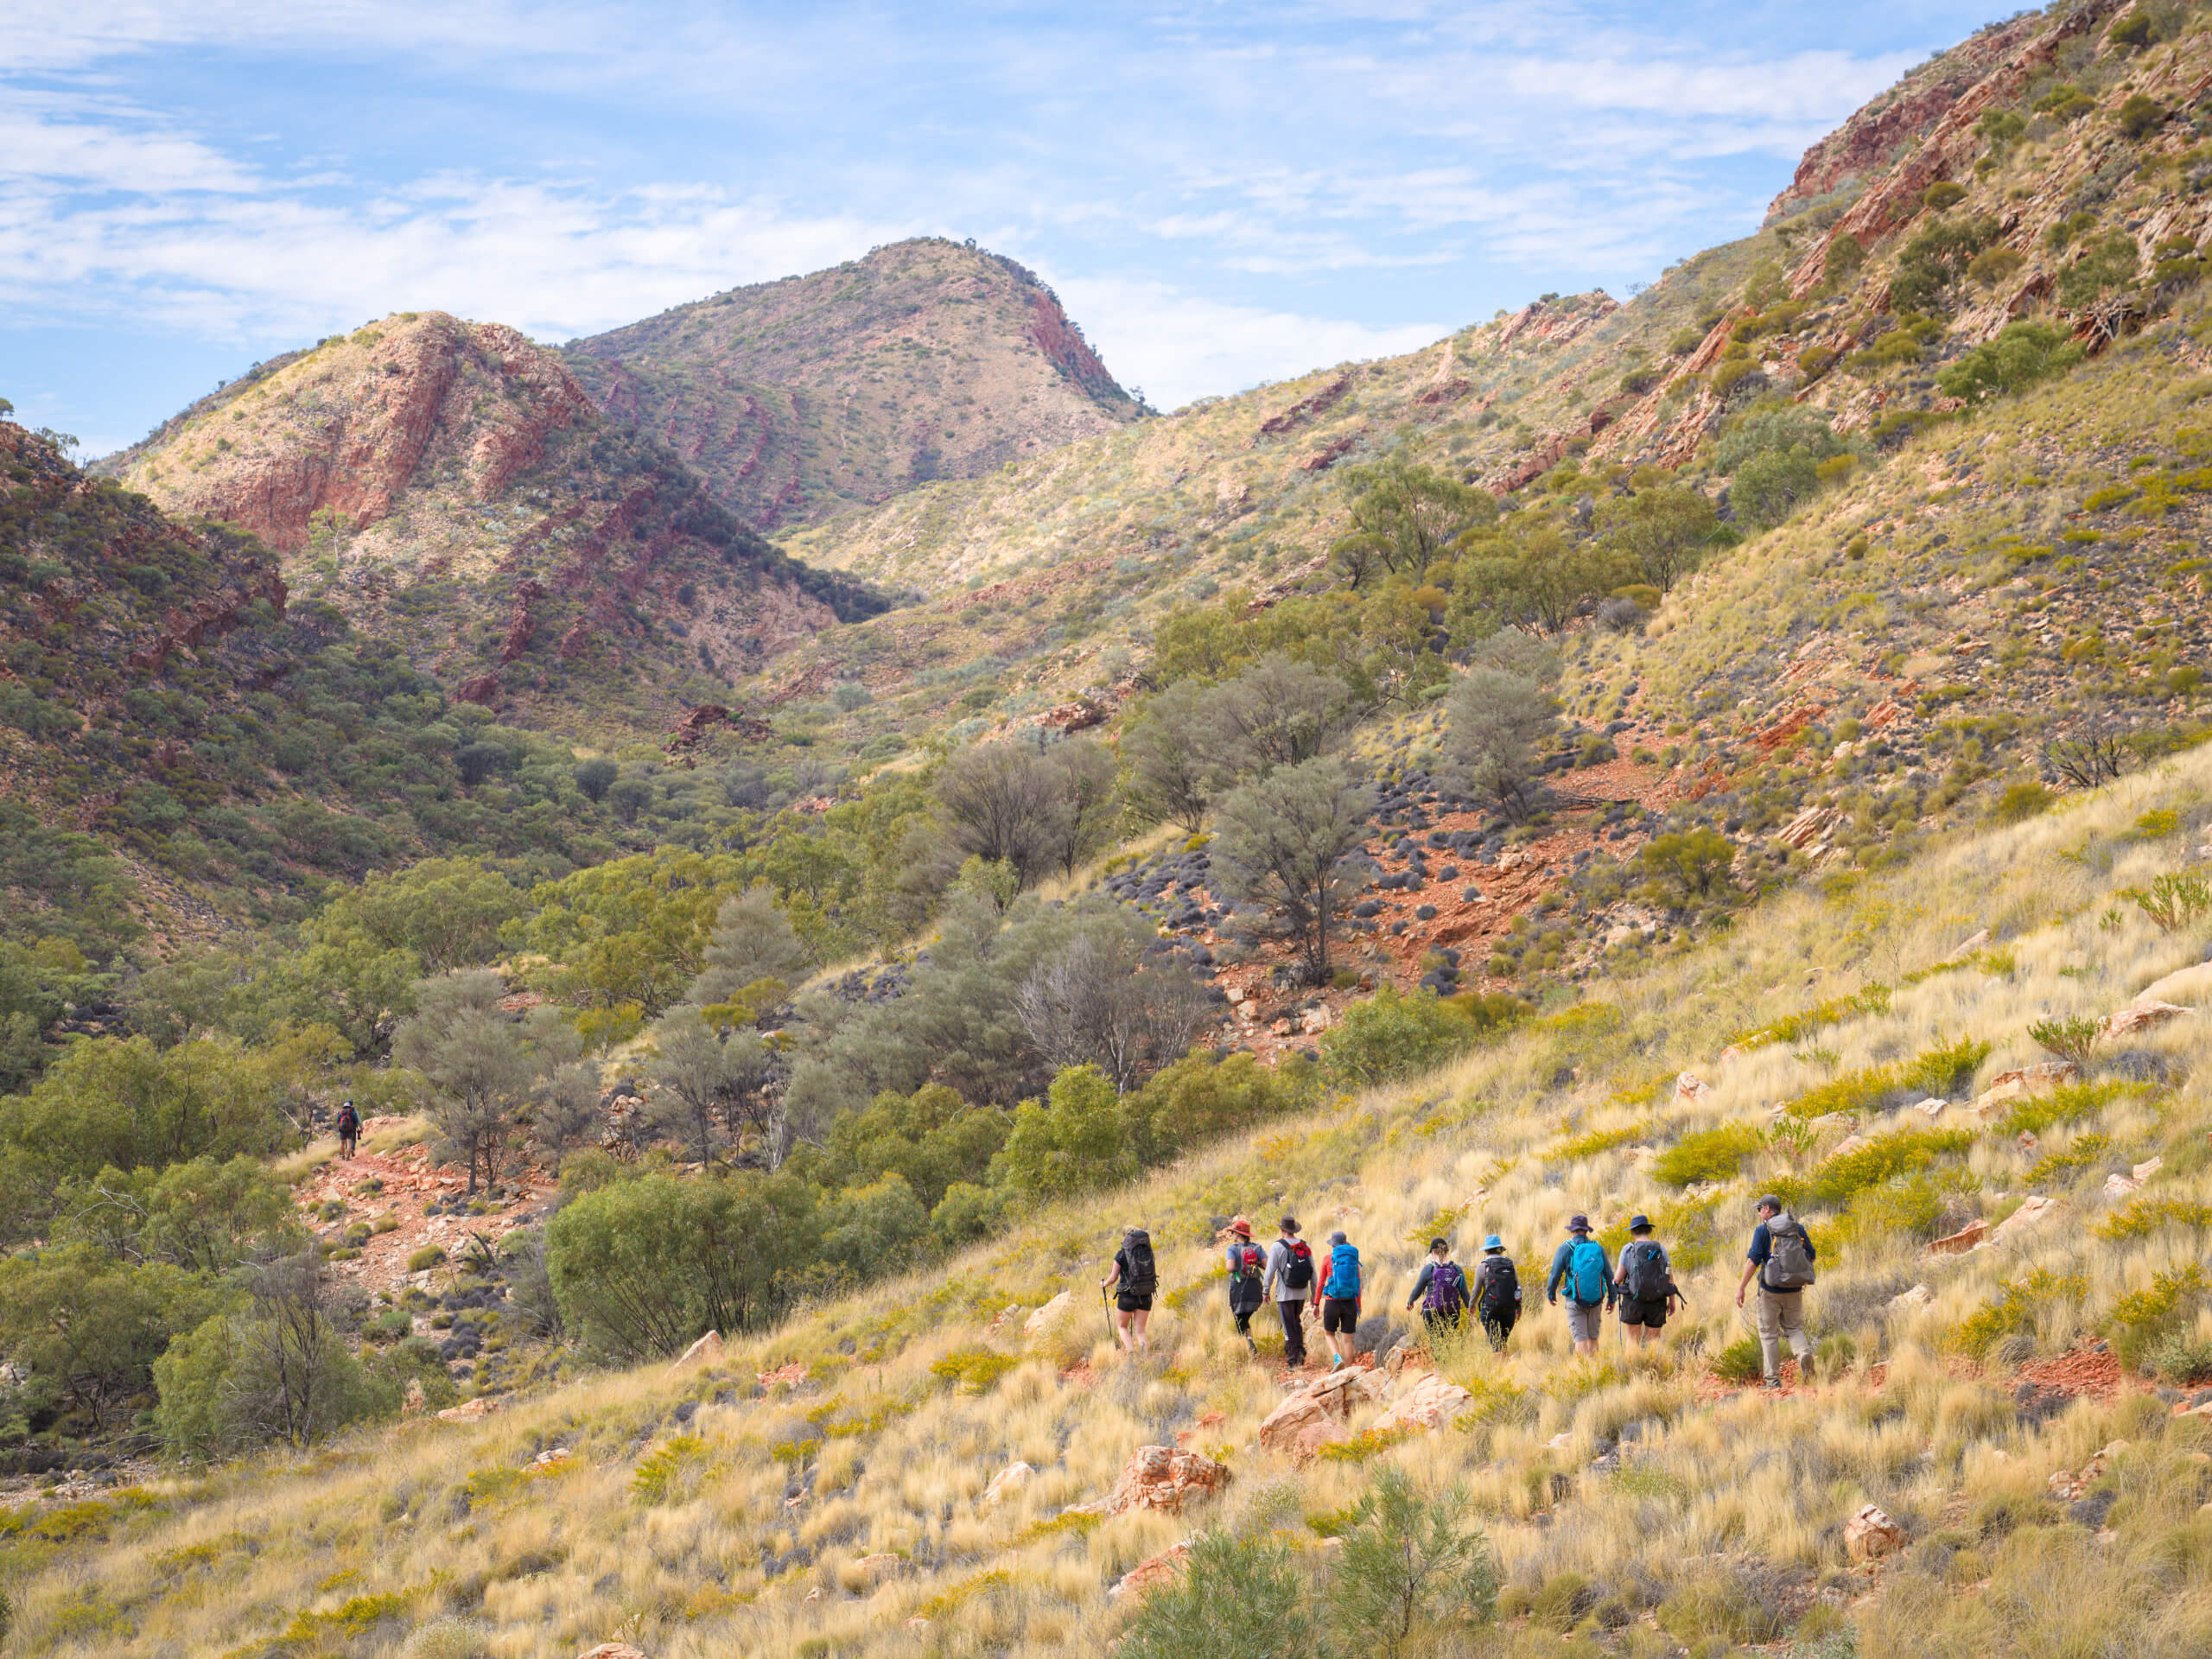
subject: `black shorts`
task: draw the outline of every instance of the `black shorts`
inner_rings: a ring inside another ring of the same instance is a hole
[[[1321,1325],[1325,1334],[1351,1334],[1356,1332],[1359,1318],[1359,1301],[1356,1299],[1324,1298],[1321,1306]]]
[[[1624,1325],[1642,1325],[1656,1330],[1663,1326],[1668,1316],[1668,1301],[1664,1298],[1646,1301],[1642,1301],[1624,1298],[1618,1303],[1620,1321]]]
[[[1116,1294],[1116,1306],[1122,1313],[1150,1312],[1153,1303],[1153,1295],[1148,1293],[1140,1294],[1123,1291]]]

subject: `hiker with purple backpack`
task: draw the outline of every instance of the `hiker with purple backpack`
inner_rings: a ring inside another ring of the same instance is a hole
[[[1432,1240],[1428,1259],[1423,1262],[1405,1306],[1408,1311],[1421,1303],[1423,1319],[1433,1339],[1460,1326],[1470,1301],[1466,1274],[1452,1259],[1449,1241],[1440,1237]]]

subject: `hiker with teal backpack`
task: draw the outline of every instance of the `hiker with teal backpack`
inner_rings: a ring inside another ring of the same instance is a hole
[[[1322,1289],[1321,1326],[1332,1349],[1332,1370],[1338,1369],[1352,1358],[1363,1286],[1359,1255],[1341,1230],[1330,1234],[1327,1271]]]
[[[1485,1238],[1484,1257],[1476,1272],[1472,1287],[1473,1306],[1495,1352],[1503,1351],[1520,1314],[1523,1300],[1516,1269],[1500,1236],[1493,1234]]]
[[[1617,1294],[1611,1267],[1603,1246],[1592,1238],[1588,1217],[1577,1214],[1567,1224],[1568,1238],[1554,1254],[1546,1287],[1547,1301],[1556,1306],[1561,1287],[1567,1289],[1570,1332],[1576,1354],[1586,1357],[1597,1356],[1603,1314],[1613,1306]]]
[[[1766,1389],[1780,1389],[1780,1351],[1785,1338],[1797,1362],[1800,1382],[1809,1382],[1813,1349],[1803,1326],[1802,1291],[1815,1281],[1815,1248],[1802,1224],[1787,1212],[1779,1196],[1763,1195],[1755,1205],[1758,1220],[1752,1235],[1736,1302],[1740,1310],[1754,1274],[1759,1278],[1757,1319]]]
[[[1432,1240],[1429,1257],[1422,1265],[1405,1306],[1409,1310],[1421,1302],[1423,1319],[1433,1338],[1460,1326],[1470,1302],[1467,1278],[1462,1269],[1452,1260],[1448,1241],[1440,1237]]]
[[[1101,1281],[1102,1293],[1116,1287],[1114,1324],[1117,1339],[1123,1349],[1132,1353],[1142,1351],[1147,1345],[1147,1327],[1157,1283],[1156,1265],[1147,1231],[1132,1224],[1125,1229],[1122,1247],[1116,1253],[1108,1276]]]
[[[1224,1255],[1230,1276],[1230,1305],[1237,1333],[1245,1339],[1253,1355],[1259,1351],[1249,1328],[1252,1317],[1265,1303],[1266,1257],[1253,1243],[1250,1222],[1240,1214],[1231,1220]]]
[[[1654,1342],[1681,1298],[1671,1277],[1671,1265],[1664,1248],[1653,1236],[1654,1228],[1647,1217],[1639,1213],[1630,1220],[1630,1241],[1622,1248],[1616,1276],[1620,1319],[1624,1338],[1641,1349]]]

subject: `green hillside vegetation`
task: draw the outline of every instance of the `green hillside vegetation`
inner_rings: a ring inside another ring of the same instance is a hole
[[[1344,1640],[1388,1641],[1359,1541],[1410,1526],[1468,1564],[1407,1603],[1421,1651],[1554,1652],[1569,1630],[1587,1652],[1706,1651],[1783,1639],[1806,1653],[2045,1652],[2092,1609],[2101,1638],[2187,1650],[2202,1618],[2189,1548],[2205,1481],[2197,1424],[2148,1389],[2199,1376],[2207,1293],[2186,1263],[2206,1166],[2200,1020],[2185,1017],[2094,1053],[2088,1093],[2030,1150],[2003,1112],[1893,1130],[1888,1105],[1793,1129],[1764,1108],[1897,1052],[1943,1052],[1984,1080],[2039,1057],[2026,1026],[2051,1008],[2101,1014],[2196,961],[2200,941],[2164,929],[2128,897],[2171,868],[2181,842],[2137,836],[2145,815],[2171,814],[2178,837],[2202,834],[2208,766],[2191,755],[2029,823],[1932,849],[1845,906],[1808,893],[1772,900],[1723,939],[1606,987],[1605,1018],[1534,1020],[1441,1072],[1235,1135],[1166,1173],[1097,1199],[1047,1203],[1005,1240],[786,1322],[700,1373],[610,1375],[518,1403],[483,1426],[340,1434],[305,1463],[267,1457],[62,1511],[24,1510],[11,1534],[20,1641],[119,1651],[159,1643],[439,1642],[457,1651],[627,1638],[652,1651],[1038,1650],[1123,1630],[1135,1643],[1165,1641],[1192,1596],[1239,1629],[1325,1601]],[[1211,1236],[1219,1215],[1284,1209],[1349,1229],[1366,1250],[1381,1339],[1402,1325],[1390,1302],[1433,1230],[1504,1233],[1530,1279],[1568,1210],[1655,1215],[1690,1304],[1655,1357],[1573,1363],[1557,1318],[1536,1307],[1508,1355],[1447,1347],[1435,1361],[1471,1394],[1454,1426],[1405,1440],[1365,1435],[1303,1466],[1250,1442],[1276,1397],[1220,1312]],[[1767,1188],[1800,1205],[1822,1249],[1813,1306],[1817,1377],[1771,1401],[1714,1392],[1739,1335],[1729,1294],[1751,1194]],[[1232,1470],[1226,1494],[1191,1516],[1082,1516],[1135,1448],[1197,1423],[1197,1442]],[[1819,1047],[1770,1044],[1715,1068],[1711,1057],[1745,1018],[1779,1027],[1811,996],[1939,960],[1945,941],[1986,925],[2010,965],[1943,969],[1821,1027]],[[1116,1358],[1084,1278],[1127,1217],[1152,1227],[1167,1294],[1147,1358]],[[576,1278],[595,1226],[677,1199],[686,1184],[628,1173],[563,1211],[554,1243],[556,1291]],[[2132,1356],[2117,1394],[2043,1395],[2006,1370],[2095,1337]],[[1740,1165],[1688,1198],[1653,1182],[1656,1155],[1731,1125],[1744,1130]],[[1972,1255],[1923,1256],[1924,1243],[1978,1215],[1999,1221],[2031,1194],[2060,1200],[2059,1218]],[[1198,1526],[1213,1541],[1194,1558],[1187,1592],[1109,1604],[1106,1586]],[[1869,1569],[1847,1557],[1841,1523],[1872,1502],[1904,1529],[1904,1550]],[[596,1271],[563,1305],[639,1311],[618,1279]],[[1019,1458],[1039,1472],[995,1509],[976,1501],[991,1473]],[[2140,1194],[2107,1199],[2107,1172],[2161,1159]],[[1025,1343],[1019,1315],[1066,1288],[1073,1305]],[[1872,911],[1891,919],[1847,947],[1839,920]],[[1693,1103],[1670,1081],[1691,1066],[1714,1085]],[[2052,1497],[2050,1477],[2087,1468],[2078,1496]],[[679,1316],[664,1350],[706,1317],[706,1301]],[[756,1247],[777,1230],[728,1217]]]

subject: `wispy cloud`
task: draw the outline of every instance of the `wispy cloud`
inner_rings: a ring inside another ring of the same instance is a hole
[[[0,299],[17,325],[124,327],[259,351],[403,306],[501,318],[547,338],[598,329],[726,286],[821,266],[918,232],[978,235],[1051,271],[1116,371],[1166,402],[1416,343],[1541,287],[1624,283],[1750,224],[1802,146],[1975,15],[1945,21],[1899,0],[1821,16],[1743,0],[1682,9],[1586,0],[1539,10],[1497,0],[1163,0],[1150,10],[842,0],[802,8],[663,0],[625,7],[562,0],[16,0],[0,10]]]

